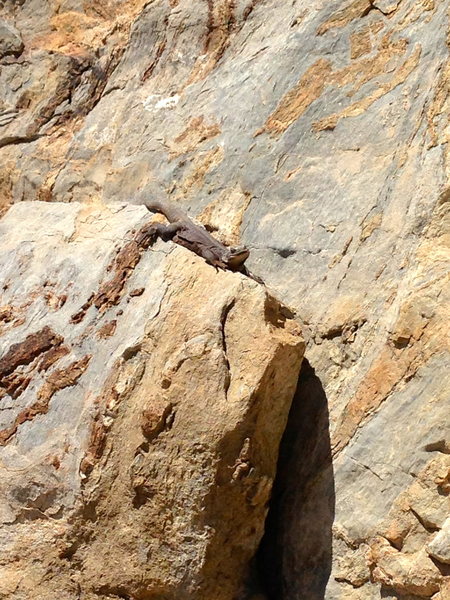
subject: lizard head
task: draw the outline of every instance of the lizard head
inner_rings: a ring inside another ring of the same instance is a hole
[[[251,252],[244,246],[239,246],[237,247],[232,247],[228,248],[228,255],[226,259],[226,263],[229,268],[233,269],[237,269],[243,265]]]

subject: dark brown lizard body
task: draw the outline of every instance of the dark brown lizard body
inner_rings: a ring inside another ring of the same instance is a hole
[[[243,246],[234,248],[226,246],[212,236],[206,229],[192,221],[182,210],[175,206],[157,201],[141,201],[149,211],[163,214],[170,224],[151,223],[142,235],[149,238],[150,244],[158,235],[165,241],[171,240],[178,244],[183,246],[205,259],[209,264],[222,269],[245,272],[244,264],[249,255],[249,250]]]

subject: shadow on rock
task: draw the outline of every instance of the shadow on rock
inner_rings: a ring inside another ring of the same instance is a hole
[[[320,380],[306,358],[301,370],[286,429],[281,444],[276,478],[269,512],[266,523],[266,530],[256,558],[261,584],[270,600],[297,600],[302,597],[311,600],[323,600],[327,583],[331,572],[332,550],[332,528],[335,506],[334,482],[330,443],[327,399]]]

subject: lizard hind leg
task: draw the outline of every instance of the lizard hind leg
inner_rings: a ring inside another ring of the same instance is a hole
[[[172,240],[182,225],[182,222],[177,221],[167,225],[158,223],[156,223],[153,225],[158,236],[165,241]]]
[[[138,233],[135,240],[139,247],[146,249],[156,241],[157,232],[152,222],[142,228]]]
[[[155,243],[158,236],[165,241],[171,240],[175,235],[179,228],[179,223],[173,223],[166,225],[159,223],[154,223],[152,222],[142,228],[136,240],[139,246],[146,248]]]

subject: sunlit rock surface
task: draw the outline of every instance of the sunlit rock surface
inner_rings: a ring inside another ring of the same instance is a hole
[[[265,562],[275,600],[323,600],[445,596],[449,570],[435,539],[443,524],[448,489],[449,409],[448,306],[449,215],[448,93],[450,77],[448,49],[448,3],[437,0],[324,0],[281,2],[274,0],[167,0],[122,2],[30,1],[21,4],[6,1],[2,18],[12,27],[9,39],[16,49],[1,60],[0,201],[3,206],[25,200],[104,202],[131,200],[140,191],[181,204],[230,243],[242,241],[251,247],[250,269],[264,279],[272,294],[289,305],[303,322],[309,367],[302,375],[286,444],[268,554],[276,547],[277,559]],[[407,583],[410,568],[429,583]],[[387,539],[399,555],[394,563],[381,540]]]

